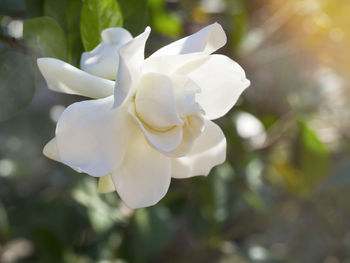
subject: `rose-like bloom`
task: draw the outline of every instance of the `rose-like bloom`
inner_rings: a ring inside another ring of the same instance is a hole
[[[200,175],[207,175],[213,167],[224,162],[226,155],[226,141],[223,132],[212,120],[223,116],[233,107],[240,95],[250,85],[242,68],[227,56],[212,54],[226,43],[226,37],[221,25],[214,23],[191,35],[162,48],[145,59],[144,54],[145,43],[150,33],[149,27],[143,33],[132,39],[122,29],[109,29],[103,32],[111,37],[102,37],[103,41],[95,50],[82,57],[81,68],[89,73],[80,70],[64,62],[50,58],[42,58],[38,60],[38,65],[50,88],[55,90],[97,98],[72,104],[61,115],[56,128],[56,139],[45,146],[44,152],[47,156],[60,161],[76,170],[100,178],[99,185],[100,192],[117,191],[123,201],[132,208],[154,205],[165,195],[169,187],[171,178],[184,178]],[[122,46],[118,33],[122,34],[120,39],[128,42]],[[102,66],[97,65],[98,61],[108,61]],[[116,83],[111,80],[117,70]],[[107,51],[103,50],[105,45],[109,45]],[[108,57],[111,52],[113,60]],[[107,41],[112,37],[115,41]],[[119,49],[119,57],[115,54]]]

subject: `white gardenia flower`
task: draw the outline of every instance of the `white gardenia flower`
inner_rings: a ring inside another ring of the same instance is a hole
[[[112,35],[114,40],[109,42],[102,36],[103,42],[88,55],[83,55],[81,68],[87,72],[78,69],[64,62],[50,58],[38,58],[38,65],[48,84],[49,88],[63,92],[82,95],[98,99],[74,103],[65,110],[58,121],[56,129],[56,137],[45,146],[44,154],[77,170],[99,178],[99,192],[117,191],[123,201],[131,208],[136,208],[154,205],[165,195],[169,187],[171,178],[186,178],[199,175],[208,175],[213,167],[224,162],[226,155],[226,141],[223,132],[212,120],[225,115],[233,106],[241,94],[250,84],[242,68],[227,56],[212,54],[226,43],[226,36],[221,26],[215,22],[192,35],[174,42],[162,48],[145,59],[144,54],[145,43],[150,33],[149,27],[140,35],[132,39],[122,29],[114,28],[103,31]],[[99,66],[97,61],[106,61],[110,51],[116,64],[111,60]],[[117,69],[116,83],[111,74]],[[108,49],[100,48],[108,42]],[[89,58],[99,57],[88,62]],[[122,41],[128,42],[121,46]],[[119,57],[114,55],[119,51]]]

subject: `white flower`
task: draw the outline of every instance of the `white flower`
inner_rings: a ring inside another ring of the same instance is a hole
[[[200,175],[207,175],[213,167],[224,162],[226,155],[226,142],[223,132],[212,120],[225,115],[234,105],[242,92],[250,85],[242,68],[228,57],[221,55],[210,55],[226,43],[226,37],[221,25],[214,23],[191,35],[162,48],[144,60],[144,47],[150,32],[150,28],[121,47],[119,43],[105,52],[102,48],[106,39],[91,53],[83,56],[81,67],[92,74],[87,73],[61,61],[50,58],[42,58],[38,60],[38,65],[50,88],[62,92],[77,94],[99,99],[74,103],[65,110],[57,123],[56,138],[45,146],[44,153],[51,158],[58,160],[75,169],[95,177],[100,177],[99,186],[100,192],[117,191],[123,201],[131,208],[150,206],[158,202],[167,192],[171,178],[184,178]],[[102,66],[95,65],[89,68],[83,66],[91,57],[96,56],[103,60],[110,52],[115,57],[115,64],[110,60]],[[110,74],[118,68],[116,83],[103,78],[113,78]],[[115,29],[107,29],[114,37],[117,41],[119,32]],[[120,57],[114,55],[118,48]],[[120,31],[127,40],[125,31]]]

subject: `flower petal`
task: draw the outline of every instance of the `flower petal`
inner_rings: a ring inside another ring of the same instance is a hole
[[[162,199],[168,190],[171,178],[171,168],[170,159],[150,146],[145,139],[141,131],[138,131],[131,140],[121,165],[118,169],[113,172],[112,177],[117,191],[121,198],[129,208],[137,208],[150,206],[156,204],[161,199]]]
[[[200,52],[195,52],[197,53],[193,53],[178,55],[174,55],[150,57],[147,58],[142,65],[142,73],[144,74],[150,72],[162,73],[163,74],[170,75],[174,73],[174,72],[186,64],[192,61],[198,60],[198,59],[206,57],[207,55]]]
[[[201,90],[196,83],[186,76],[184,75],[177,75],[173,74],[172,78],[174,85],[174,89],[176,105],[177,110],[182,118],[192,115],[196,114],[198,111],[202,110],[201,106],[196,102],[196,94],[201,92]]]
[[[202,52],[208,55],[225,45],[227,40],[225,33],[220,24],[214,23],[210,25],[191,35],[174,42],[160,49],[150,56],[153,57],[174,55],[185,54],[197,52]]]
[[[56,130],[57,146],[60,157],[63,163],[73,168],[87,173],[92,176],[99,177],[104,176],[112,172],[114,168],[119,166],[125,153],[129,135],[135,125],[124,108],[113,108],[113,96],[104,99],[84,101],[73,104],[66,109],[61,116],[57,124]]]
[[[56,142],[56,138],[52,138],[44,147],[43,150],[43,154],[47,157],[58,162],[61,162],[58,152]]]
[[[157,149],[162,152],[169,152],[175,149],[181,142],[183,135],[182,126],[176,126],[166,131],[157,131],[149,127],[140,120],[137,116],[135,109],[135,105],[131,103],[128,110],[130,114],[138,124],[144,134],[145,137],[149,142],[152,145]]]
[[[167,130],[177,125],[182,125],[183,122],[177,112],[175,101],[174,88],[173,84],[170,78],[165,75],[156,73],[149,73],[142,75],[139,81],[139,86],[137,89],[135,100],[135,108],[138,116],[149,126],[159,131]]]
[[[108,79],[115,80],[116,78],[119,62],[119,50],[121,46],[131,40],[132,38],[131,34],[125,29],[115,27],[117,28],[110,28],[103,30],[101,34],[102,38],[102,41],[96,48],[89,52],[84,52],[81,57],[80,66],[82,70],[89,73],[102,78]]]
[[[186,178],[194,176],[203,175],[208,175],[211,169],[215,166],[220,164],[224,162],[226,157],[226,140],[224,135],[222,131],[218,125],[211,121],[206,120],[206,125],[205,129],[201,135],[196,139],[190,152],[190,153],[183,157],[177,158],[172,158],[172,178]]]
[[[90,74],[78,69],[71,65],[60,60],[52,58],[39,58],[37,61],[38,66],[45,79],[47,83],[49,88],[55,91],[61,92],[69,94],[74,94],[94,98],[102,98],[107,97],[113,94],[114,85],[114,81],[109,80],[94,76]]]
[[[133,82],[138,78],[141,71],[141,65],[144,60],[144,51],[146,42],[150,33],[150,27],[147,27],[143,33],[129,41],[128,43],[124,45],[119,49],[119,53],[120,57],[119,66],[117,75],[117,79],[114,92],[115,100],[114,106],[117,107],[121,105],[129,96],[132,90]]]
[[[101,193],[108,193],[116,191],[112,178],[111,174],[109,174],[105,176],[99,178],[98,187],[98,192]]]
[[[113,28],[108,28],[103,30],[101,33],[101,37],[103,42],[110,45],[121,45],[126,43],[132,39],[133,38],[129,31],[126,30],[126,29],[119,27],[111,27]]]
[[[200,136],[204,129],[205,124],[204,119],[200,114],[198,114],[194,115],[188,116],[185,124],[183,127],[183,135],[181,143],[173,150],[169,152],[165,152],[164,154],[169,157],[176,158],[184,156],[188,154],[192,148],[195,141],[198,136]]]
[[[208,119],[216,119],[226,114],[234,105],[243,91],[251,84],[246,78],[244,70],[235,62],[226,56],[222,55],[211,55],[206,58],[191,62],[179,69],[176,73],[179,74],[185,74],[190,78],[201,88],[201,92],[197,95],[196,100],[204,110]]]

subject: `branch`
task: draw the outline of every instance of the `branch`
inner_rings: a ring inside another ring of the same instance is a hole
[[[40,53],[28,47],[21,42],[14,38],[6,35],[2,32],[0,30],[0,42],[1,42],[7,46],[16,50],[26,55],[37,57],[41,57]]]

